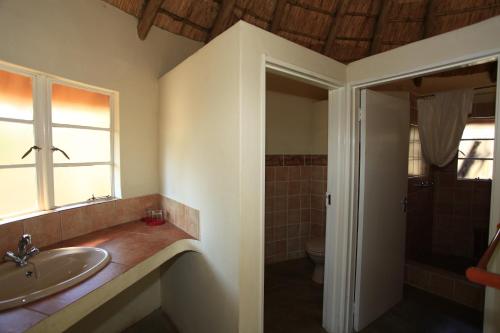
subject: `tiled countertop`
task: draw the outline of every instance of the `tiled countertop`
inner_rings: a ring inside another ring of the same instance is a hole
[[[107,266],[92,277],[77,285],[56,294],[24,306],[0,312],[0,332],[22,332],[26,331],[41,332],[54,332],[63,331],[119,293],[157,268],[167,260],[182,252],[196,250],[195,242],[191,236],[173,225],[168,223],[160,226],[148,226],[142,222],[131,222],[114,227],[98,231],[56,244],[50,248],[77,246],[88,246],[104,248],[111,254],[111,260]]]

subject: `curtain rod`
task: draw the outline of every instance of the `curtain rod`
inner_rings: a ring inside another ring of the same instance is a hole
[[[490,88],[496,87],[496,84],[491,85],[485,86],[475,88],[472,90],[478,90]],[[422,98],[433,97],[436,95],[434,94],[430,94],[426,95],[416,96],[417,99]]]

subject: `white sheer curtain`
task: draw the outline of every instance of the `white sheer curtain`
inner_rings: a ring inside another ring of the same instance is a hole
[[[465,90],[436,93],[434,97],[425,98],[417,100],[418,114],[418,124],[422,150],[424,157],[428,163],[441,167],[445,166],[449,163],[456,157],[459,145],[468,117],[472,113],[473,99],[473,89]]]

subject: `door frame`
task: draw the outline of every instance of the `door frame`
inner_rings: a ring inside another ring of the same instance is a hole
[[[261,96],[266,96],[266,72],[268,71],[281,74],[290,78],[311,84],[328,90],[328,143],[327,192],[333,196],[333,204],[327,207],[325,236],[326,240],[325,247],[325,280],[323,294],[323,326],[331,333],[338,332],[339,323],[336,311],[340,305],[337,293],[343,287],[339,282],[343,272],[339,269],[338,260],[344,259],[335,254],[339,253],[338,245],[333,239],[340,221],[344,220],[340,213],[347,213],[343,208],[340,201],[334,200],[341,197],[336,195],[338,189],[344,187],[347,180],[338,176],[343,173],[338,166],[332,162],[339,159],[339,150],[343,148],[343,135],[337,131],[345,126],[341,123],[345,114],[345,84],[333,78],[325,76],[266,55],[263,59],[263,63],[261,75]],[[261,214],[261,247],[261,253],[260,264],[263,269],[260,279],[261,290],[264,291],[265,252],[265,213],[264,210]],[[265,152],[266,134],[266,98],[261,101],[262,122],[262,151]],[[261,198],[264,208],[265,198],[265,184],[261,184]],[[264,318],[264,295],[261,295],[261,318]],[[264,174],[261,179],[265,181],[265,164],[261,168]],[[334,179],[342,179],[342,184],[334,183]]]
[[[346,101],[347,105],[346,116],[348,127],[344,132],[350,136],[346,141],[351,143],[346,145],[346,151],[342,152],[339,161],[349,161],[352,171],[346,170],[341,176],[347,178],[344,187],[334,189],[343,193],[347,200],[344,204],[349,213],[338,233],[334,235],[335,242],[346,242],[337,255],[346,259],[341,268],[345,273],[345,279],[340,286],[346,291],[342,299],[338,299],[342,308],[346,310],[346,315],[342,317],[344,321],[341,332],[353,332],[354,310],[354,298],[356,275],[357,232],[358,227],[359,203],[360,148],[360,123],[363,119],[360,113],[360,90],[377,85],[453,69],[465,66],[475,65],[487,62],[497,61],[497,81],[495,114],[500,116],[500,48],[484,52],[442,62],[435,63],[403,72],[355,82],[348,82],[346,92]],[[490,219],[489,238],[493,237],[496,231],[496,221],[500,221],[500,209],[493,209],[500,206],[500,140],[495,140],[494,153],[499,159],[495,158],[494,163],[491,197]],[[493,304],[493,290],[487,288],[485,300],[485,304]],[[500,138],[500,117],[495,117],[495,138]],[[485,310],[485,324],[487,314]]]

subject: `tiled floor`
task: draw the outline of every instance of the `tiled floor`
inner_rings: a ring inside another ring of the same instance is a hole
[[[311,279],[312,272],[314,267],[308,258],[303,258],[265,266],[265,280],[264,329],[265,333],[327,333],[321,326],[322,318],[322,301],[323,287],[314,283]]]
[[[265,266],[265,290],[264,321],[265,333],[327,333],[321,326],[322,316],[322,296],[323,288],[310,280],[314,265],[306,258],[269,265]],[[363,333],[480,333],[482,329],[482,313],[411,287],[405,287],[405,299],[384,315],[361,332]]]

